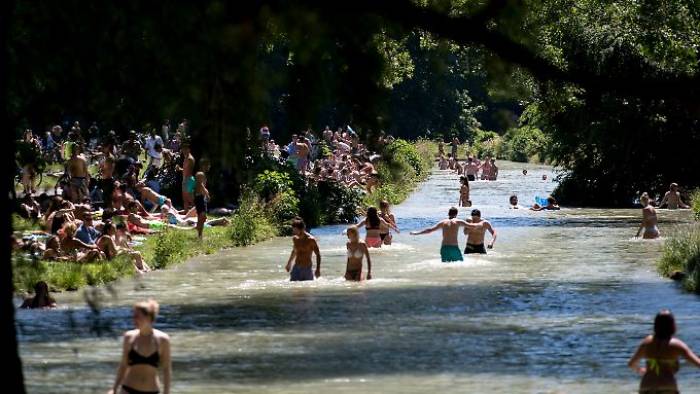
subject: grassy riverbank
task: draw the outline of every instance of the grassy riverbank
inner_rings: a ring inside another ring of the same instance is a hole
[[[688,291],[700,294],[700,223],[695,223],[690,225],[676,228],[668,237],[665,242],[662,256],[657,265],[658,270],[663,275],[681,281],[684,288]],[[691,200],[691,206],[695,214],[696,220],[700,220],[700,190],[696,190],[692,195]]]
[[[295,215],[302,215],[310,226],[336,223],[355,222],[358,211],[370,205],[378,206],[379,201],[386,199],[392,204],[399,204],[413,191],[417,184],[425,180],[430,173],[437,151],[437,143],[423,140],[412,142],[397,140],[384,150],[381,161],[377,166],[381,184],[373,193],[362,196],[356,189],[350,190],[328,182],[316,184],[307,183],[294,171],[290,172],[285,168],[262,171],[255,181],[241,199],[239,209],[234,213],[228,226],[204,228],[204,241],[199,241],[194,230],[168,230],[156,235],[146,237],[134,248],[141,252],[146,262],[154,269],[163,269],[201,254],[210,254],[226,248],[252,245],[275,236],[289,234],[289,222]],[[125,257],[93,263],[56,262],[33,259],[22,253],[15,253],[12,258],[14,291],[19,293],[30,292],[37,281],[46,281],[52,291],[76,290],[86,286],[100,285],[135,274],[131,261]],[[15,231],[39,230],[39,225],[15,216],[13,226]]]

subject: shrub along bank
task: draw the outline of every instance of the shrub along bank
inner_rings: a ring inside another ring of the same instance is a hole
[[[686,290],[700,294],[700,223],[696,223],[686,226],[677,228],[665,241],[662,256],[658,263],[657,268],[662,275],[681,281]],[[696,190],[692,195],[691,205],[695,215],[696,220],[700,220],[700,190]]]

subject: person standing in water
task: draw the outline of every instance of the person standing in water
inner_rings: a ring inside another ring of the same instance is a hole
[[[683,358],[700,369],[700,358],[680,339],[674,338],[676,327],[674,316],[669,310],[662,310],[656,316],[654,322],[654,333],[644,338],[627,365],[642,376],[639,393],[679,393],[675,376],[680,367],[679,358]],[[639,367],[640,359],[646,359],[647,367]]]
[[[467,162],[464,167],[464,173],[466,174],[468,181],[475,181],[480,167],[479,163],[476,162],[472,156],[467,157]]]
[[[367,262],[367,272],[366,279],[369,280],[372,278],[371,271],[372,266],[369,252],[366,244],[359,239],[359,232],[356,226],[350,226],[347,230],[347,236],[350,241],[346,243],[347,251],[347,264],[346,268],[345,279],[351,281],[362,281],[362,272],[363,260],[366,256]]]
[[[401,233],[396,226],[379,217],[378,211],[376,207],[368,207],[366,218],[357,224],[358,229],[359,228],[365,225],[366,235],[365,241],[368,247],[375,248],[380,248],[383,243],[382,233],[388,233],[389,229],[392,229],[398,233]]]
[[[154,299],[136,303],[133,308],[133,320],[136,328],[125,333],[123,337],[122,356],[113,388],[109,393],[116,394],[154,394],[159,393],[160,388],[159,375],[159,368],[163,373],[163,394],[169,394],[171,383],[171,360],[170,337],[162,331],[152,328],[158,313],[159,305]]]
[[[460,194],[458,206],[461,207],[471,207],[472,204],[470,200],[470,193],[469,180],[465,175],[460,178],[461,185],[460,190]]]
[[[321,267],[321,257],[318,245],[316,239],[305,230],[305,224],[301,218],[297,218],[292,221],[293,237],[293,248],[285,268],[287,272],[290,272],[290,281],[301,281],[314,280],[314,274],[312,260],[312,254],[316,254],[316,263],[315,278],[321,277],[320,265]],[[294,266],[291,265],[294,260]]]
[[[380,203],[380,208],[379,217],[389,224],[393,225],[394,227],[398,229],[395,216],[390,210],[390,206],[388,201],[382,200]],[[380,237],[382,240],[384,245],[391,245],[393,237],[388,226],[386,228],[382,228],[382,231],[380,233]]]
[[[654,207],[650,203],[650,198],[645,191],[640,198],[640,202],[642,205],[642,210],[643,218],[639,228],[634,238],[638,238],[640,233],[644,228],[643,239],[655,239],[659,237],[660,233],[657,226],[658,220]]]
[[[441,258],[443,262],[463,261],[463,257],[459,247],[458,236],[458,231],[460,227],[463,227],[469,225],[464,220],[457,219],[458,211],[457,207],[451,207],[448,212],[448,218],[441,221],[432,227],[419,231],[410,232],[411,235],[419,235],[431,233],[439,229],[442,229],[442,243],[440,251]]]
[[[663,208],[665,205],[669,209],[686,209],[690,207],[682,201],[678,187],[678,183],[671,183],[670,187],[668,192],[666,192],[660,204],[659,203],[659,208]]]
[[[467,235],[467,243],[463,254],[486,254],[486,249],[484,245],[485,232],[487,231],[491,233],[492,239],[487,249],[492,249],[497,237],[497,234],[495,230],[489,222],[481,218],[481,213],[477,208],[471,211],[471,219],[466,220],[467,225],[464,230],[465,235]]]
[[[460,143],[459,139],[455,136],[452,141],[451,144],[451,156],[454,158],[455,162],[458,158],[458,150]]]

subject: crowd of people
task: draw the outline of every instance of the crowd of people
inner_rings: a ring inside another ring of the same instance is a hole
[[[14,250],[50,261],[93,262],[112,259],[122,255],[128,256],[138,272],[146,272],[151,269],[140,253],[134,249],[134,237],[157,233],[167,227],[186,230],[195,229],[201,239],[204,226],[226,225],[229,219],[223,217],[207,221],[207,203],[209,199],[206,174],[209,169],[209,161],[201,160],[197,163],[191,152],[190,141],[185,137],[188,133],[188,121],[184,120],[171,133],[170,122],[166,120],[160,130],[151,128],[145,136],[132,130],[121,141],[113,130],[102,134],[95,123],[85,133],[81,128],[79,122],[75,122],[65,136],[61,125],[54,125],[42,140],[30,130],[25,131],[22,143],[34,151],[36,156],[64,165],[52,197],[46,192],[36,195],[32,174],[36,174],[37,160],[25,160],[21,163],[25,195],[16,202],[16,209],[19,215],[39,222],[43,230],[13,236],[12,242]],[[173,202],[176,196],[163,194],[164,184],[168,182],[181,186],[182,207],[178,210]]]
[[[328,126],[321,132],[319,137],[310,129],[302,133],[292,135],[290,142],[283,146],[278,145],[272,137],[268,126],[263,126],[260,131],[264,152],[268,157],[281,162],[290,164],[306,177],[318,181],[330,180],[338,182],[348,188],[357,188],[370,193],[379,185],[379,177],[376,166],[381,156],[373,152],[364,144],[360,140],[357,134],[350,126],[340,127],[334,132]],[[394,137],[381,134],[378,140],[378,146],[390,144]]]

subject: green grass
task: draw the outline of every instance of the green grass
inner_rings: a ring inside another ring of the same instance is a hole
[[[682,285],[688,291],[700,293],[700,225],[694,224],[688,226],[678,227],[671,233],[665,242],[662,256],[657,265],[658,270],[663,276],[670,277],[679,272],[683,273]]]

